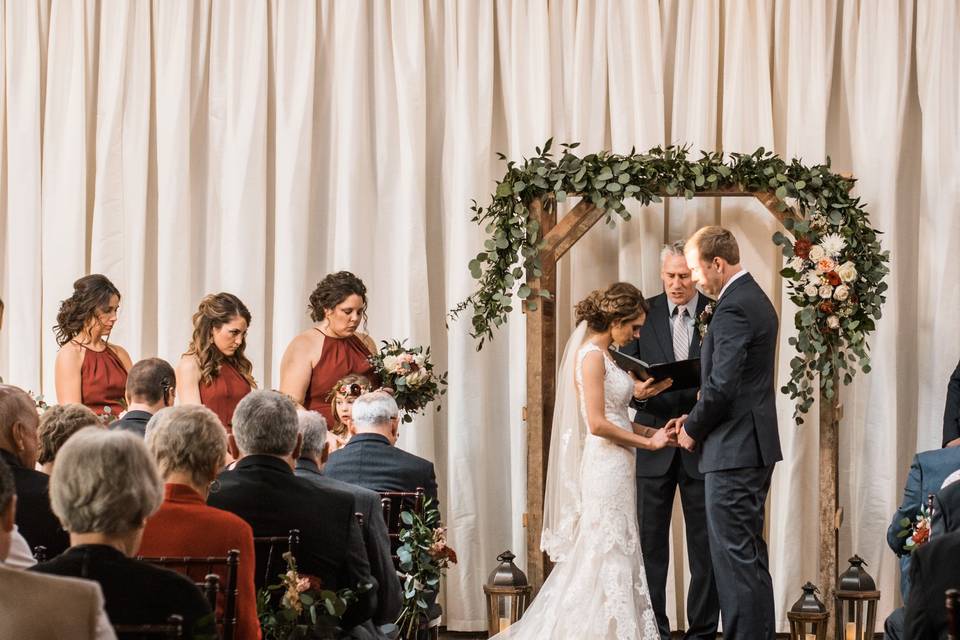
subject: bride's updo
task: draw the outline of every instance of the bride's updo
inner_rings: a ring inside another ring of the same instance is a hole
[[[595,290],[577,304],[575,310],[577,324],[586,320],[589,329],[595,332],[604,332],[616,321],[622,321],[635,318],[648,311],[649,307],[641,291],[631,284],[624,282],[619,282],[602,289]]]

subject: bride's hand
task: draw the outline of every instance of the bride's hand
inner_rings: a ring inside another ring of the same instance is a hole
[[[656,431],[649,440],[650,448],[653,450],[660,450],[671,444],[672,438],[671,434],[668,429],[663,428]]]
[[[658,395],[667,389],[672,385],[672,379],[666,379],[656,383],[653,378],[649,378],[645,381],[635,381],[634,388],[634,398],[640,400],[644,400]]]

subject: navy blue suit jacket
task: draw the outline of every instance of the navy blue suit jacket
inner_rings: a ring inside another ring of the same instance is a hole
[[[952,374],[948,384],[947,396],[945,406],[943,428],[943,446],[955,439],[960,437],[960,361]]]
[[[701,348],[701,382],[700,397],[687,418],[685,429],[701,449],[700,471],[704,473],[732,469],[770,466],[782,459],[775,402],[775,375],[778,320],[774,307],[749,272],[731,282],[716,304]]]

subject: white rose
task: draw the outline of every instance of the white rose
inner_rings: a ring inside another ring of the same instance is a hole
[[[833,287],[828,284],[823,284],[819,289],[819,294],[821,298],[826,299],[830,299],[833,295]]]
[[[807,284],[804,288],[804,293],[808,298],[814,298],[818,297],[818,286],[814,284]]]
[[[385,370],[390,372],[395,371],[398,364],[398,360],[396,356],[388,355],[383,360],[383,366]]]
[[[827,319],[827,326],[832,329],[836,329],[839,328],[840,324],[839,318],[835,315],[830,315]]]
[[[819,245],[814,245],[810,250],[809,254],[809,258],[812,262],[816,263],[827,255],[823,248]]]
[[[850,291],[848,285],[841,284],[836,287],[834,293],[834,298],[839,301],[842,302],[849,298]]]
[[[788,263],[787,267],[799,273],[803,270],[804,262],[802,258],[797,257],[793,257]]]
[[[837,273],[843,282],[853,282],[857,277],[857,271],[855,265],[848,260],[837,269]]]
[[[809,271],[807,275],[807,280],[808,284],[815,285],[813,286],[819,287],[821,283],[821,276],[815,271]]]
[[[423,368],[425,364],[426,359],[425,355],[421,353],[415,356],[414,361],[418,368]]]

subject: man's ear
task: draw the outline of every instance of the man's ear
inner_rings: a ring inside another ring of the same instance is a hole
[[[320,457],[320,461],[321,465],[325,464],[329,458],[330,448],[328,441],[324,441],[321,452]]]
[[[4,532],[9,533],[13,530],[15,522],[16,506],[17,496],[13,494],[8,505],[0,514],[0,529]]]
[[[227,449],[231,457],[235,459],[240,459],[241,455],[240,451],[233,433],[230,433],[228,436]]]
[[[291,455],[294,460],[299,459],[302,451],[302,446],[303,438],[302,433],[297,433],[297,439],[295,447]]]

